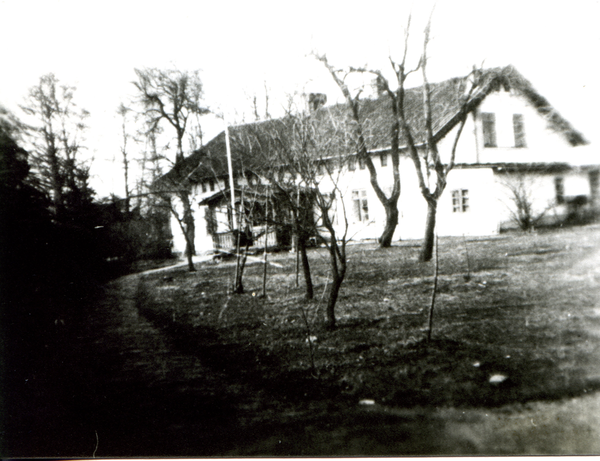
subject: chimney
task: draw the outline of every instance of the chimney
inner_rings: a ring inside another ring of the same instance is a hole
[[[310,93],[308,99],[309,112],[314,112],[325,105],[327,101],[327,95],[322,93]]]

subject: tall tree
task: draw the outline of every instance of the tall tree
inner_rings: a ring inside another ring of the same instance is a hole
[[[348,223],[340,186],[342,167],[347,160],[346,156],[348,136],[343,126],[324,123],[325,114],[289,112],[283,118],[266,124],[251,134],[255,138],[248,142],[261,152],[263,157],[254,153],[257,159],[263,158],[256,167],[257,174],[265,177],[292,212],[300,243],[310,234],[315,235],[328,250],[331,281],[328,293],[326,311],[326,327],[331,329],[336,327],[335,308],[341,287],[346,275],[347,267],[346,245],[350,239],[348,235]],[[303,266],[306,272],[308,261],[303,255]],[[307,215],[316,213],[315,219],[307,219]]]
[[[121,133],[122,139],[121,152],[122,156],[124,180],[125,198],[125,210],[128,214],[130,210],[130,201],[131,191],[129,185],[130,157],[128,149],[128,141],[130,140],[131,136],[127,129],[128,125],[128,115],[131,110],[121,102],[116,112],[121,116]]]
[[[458,106],[455,117],[457,127],[448,160],[442,159],[438,146],[441,137],[434,130],[434,117],[432,99],[432,89],[427,77],[427,49],[430,35],[431,21],[431,16],[425,29],[421,62],[423,82],[422,90],[425,125],[425,150],[424,155],[420,155],[411,132],[411,128],[404,118],[402,125],[402,130],[407,140],[408,152],[415,166],[421,193],[427,203],[427,212],[424,238],[420,254],[420,260],[426,262],[432,259],[435,240],[435,231],[437,208],[437,204],[446,187],[448,175],[454,169],[457,148],[469,111],[473,108],[474,101],[472,97],[480,83],[478,77],[480,73],[475,69],[462,83],[461,90],[453,96],[458,99]],[[431,187],[431,179],[434,179],[435,187]]]
[[[371,185],[376,195],[383,206],[386,214],[386,223],[382,234],[379,238],[380,247],[387,247],[391,246],[393,235],[398,224],[399,213],[397,204],[401,193],[401,186],[399,166],[400,162],[400,149],[399,144],[400,122],[404,107],[404,86],[400,84],[396,91],[392,91],[387,84],[386,91],[390,95],[393,118],[392,128],[390,132],[390,151],[392,163],[393,187],[388,197],[379,184],[378,175],[367,146],[365,136],[366,121],[360,115],[360,90],[353,96],[345,80],[349,74],[355,72],[369,72],[365,69],[358,69],[350,68],[346,70],[338,69],[331,65],[325,55],[315,56],[323,63],[340,89],[349,107],[353,121],[353,128],[356,145],[356,150],[359,160],[365,164],[369,172]],[[403,70],[406,57],[406,46],[402,66]],[[403,79],[407,75],[403,73]]]
[[[208,109],[202,106],[203,87],[198,72],[184,72],[176,70],[144,69],[134,69],[139,81],[133,82],[139,93],[139,100],[151,131],[155,131],[163,121],[175,131],[176,148],[174,168],[177,172],[184,160],[184,149],[183,145],[186,133],[189,128],[190,117],[208,113]],[[186,248],[185,253],[189,257],[194,254],[195,227],[189,189],[182,182],[186,179],[182,177],[178,180],[173,180],[172,189],[176,191],[182,205],[183,211],[181,220],[184,224],[184,234],[186,241]]]
[[[33,147],[30,159],[38,186],[50,196],[57,216],[62,214],[65,210],[73,210],[82,205],[90,202],[93,193],[89,187],[89,166],[78,156],[84,148],[81,142],[86,127],[85,120],[89,115],[88,111],[78,108],[74,101],[75,86],[61,85],[58,79],[51,73],[41,77],[38,84],[30,89],[26,104],[21,106],[23,111],[36,119],[36,125],[30,130]]]
[[[3,310],[13,302],[20,309],[26,298],[36,292],[35,285],[45,278],[40,276],[46,269],[44,254],[48,249],[46,244],[50,225],[50,216],[47,210],[49,204],[45,195],[30,184],[27,180],[30,170],[28,162],[28,153],[20,145],[24,127],[13,114],[0,105],[0,262],[0,287],[2,294],[0,301],[0,316],[7,313]]]
[[[382,247],[389,246],[398,222],[398,209],[397,204],[400,193],[399,159],[401,150],[406,150],[415,165],[420,190],[428,206],[425,232],[420,258],[423,262],[431,260],[433,252],[437,203],[445,188],[448,175],[454,166],[457,146],[465,124],[469,110],[473,107],[473,94],[479,83],[475,77],[479,74],[475,71],[465,79],[460,90],[455,96],[459,99],[457,113],[454,120],[458,126],[448,159],[442,159],[437,145],[441,138],[434,129],[434,114],[432,108],[432,88],[427,78],[427,51],[431,22],[431,16],[425,30],[422,53],[418,62],[413,68],[409,69],[407,63],[411,20],[410,16],[404,34],[402,58],[399,62],[390,55],[389,60],[394,73],[396,82],[393,86],[381,70],[359,67],[351,67],[345,70],[337,69],[330,65],[325,56],[317,56],[324,64],[341,90],[350,108],[354,123],[358,157],[365,163],[369,171],[371,184],[386,212],[386,224],[382,235],[379,240]],[[366,121],[360,117],[360,91],[353,97],[344,79],[351,73],[369,73],[376,76],[378,89],[382,90],[389,98],[391,110],[390,150],[392,158],[394,185],[389,198],[384,194],[378,183],[378,178],[365,141]],[[421,70],[423,79],[422,94],[422,103],[419,108],[411,107],[412,111],[408,111],[406,81],[410,74]],[[422,122],[424,126],[425,139],[416,139],[415,135],[420,132]],[[419,143],[425,144],[424,154],[420,153]],[[435,187],[430,187],[430,182],[434,182]],[[400,138],[405,143],[400,146]],[[423,112],[415,114],[418,109]]]

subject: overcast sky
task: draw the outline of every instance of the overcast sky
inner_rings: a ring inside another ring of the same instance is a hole
[[[282,94],[298,91],[326,92],[331,103],[340,96],[323,67],[308,55],[312,49],[327,54],[331,62],[339,66],[367,64],[381,68],[387,67],[387,56],[396,52],[410,8],[413,12],[413,47],[421,48],[420,35],[434,2],[383,1],[202,1],[147,1],[0,0],[2,58],[0,70],[0,103],[22,116],[17,106],[44,73],[54,72],[61,82],[76,85],[79,103],[91,112],[87,145],[94,155],[93,184],[101,196],[114,192],[123,196],[120,174],[112,161],[119,156],[120,137],[116,108],[133,97],[134,68],[152,67],[200,70],[207,102],[236,121],[250,106],[248,95],[263,93],[264,81],[271,90],[273,110]],[[474,64],[487,67],[512,64],[579,130],[596,146],[600,141],[600,67],[597,60],[600,53],[600,0],[543,1],[521,0],[488,1],[478,0],[438,0],[433,17],[429,72],[431,81],[467,74]],[[213,137],[221,126],[206,121],[207,138]]]

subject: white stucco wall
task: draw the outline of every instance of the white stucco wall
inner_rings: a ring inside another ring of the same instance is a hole
[[[447,186],[438,203],[437,228],[439,235],[487,235],[498,232],[498,222],[495,218],[498,213],[498,203],[495,199],[494,181],[492,168],[474,168],[472,169],[455,169],[449,174]],[[385,211],[370,184],[368,170],[360,170],[357,166],[357,171],[351,171],[341,177],[339,188],[343,192],[345,209],[347,213],[349,226],[348,235],[357,240],[366,239],[377,239],[382,233],[385,223]],[[418,186],[417,174],[412,160],[402,156],[400,165],[401,177],[401,193],[399,201],[399,223],[393,239],[421,239],[424,234],[427,206]],[[365,190],[367,194],[369,213],[369,223],[359,223],[355,221],[352,199],[352,190]],[[468,190],[469,202],[469,211],[462,213],[454,213],[452,205],[452,190]],[[391,160],[388,167],[381,167],[378,157],[375,162],[381,187],[388,193],[393,183]],[[343,232],[343,221],[338,219],[338,231]],[[324,186],[322,190],[331,190],[331,186]],[[338,204],[338,213],[342,209]]]
[[[483,130],[480,116],[477,120],[476,127],[479,156],[480,163],[511,162],[533,163],[540,162],[562,162],[569,161],[569,153],[573,149],[564,136],[549,128],[548,123],[526,99],[512,91],[508,92],[503,89],[488,95],[479,107],[477,113],[495,113],[497,147],[483,147]],[[521,114],[523,118],[526,146],[525,148],[514,148],[513,114]]]

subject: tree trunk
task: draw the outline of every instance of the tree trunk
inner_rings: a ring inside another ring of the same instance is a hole
[[[234,290],[234,294],[244,294],[243,278],[243,274],[247,257],[249,245],[247,244],[242,254],[238,256],[240,258],[239,263],[239,267],[236,273],[236,278]]]
[[[387,248],[391,246],[392,241],[395,230],[398,224],[398,220],[399,214],[397,205],[393,205],[389,204],[383,204],[386,212],[386,222],[384,230],[381,236],[378,240],[381,248]]]
[[[190,253],[186,251],[186,254],[188,266],[188,271],[191,272],[195,272],[196,270],[193,261],[191,253]]]
[[[192,246],[188,235],[185,228],[183,221],[179,216],[176,211],[170,203],[170,211],[177,221],[184,236],[186,243],[186,248],[184,254],[186,256],[188,264],[188,270],[194,273],[195,269],[192,258],[192,253],[188,250]]]
[[[432,259],[434,243],[435,237],[434,238],[436,220],[437,200],[431,199],[426,202],[428,203],[426,222],[425,233],[420,255],[419,260],[426,263]]]
[[[331,330],[335,329],[336,325],[335,307],[339,293],[343,280],[343,278],[338,275],[334,274],[332,283],[329,292],[326,309],[326,329]]]
[[[304,277],[305,280],[306,292],[305,296],[307,300],[313,299],[313,286],[312,282],[311,277],[310,267],[307,255],[306,246],[306,239],[300,237],[299,242],[299,247],[301,258]]]
[[[332,284],[329,293],[326,309],[326,328],[331,330],[336,328],[335,307],[341,286],[345,276],[347,265],[345,250],[345,242],[342,243],[342,248],[340,249],[335,239],[335,233],[331,231],[332,239],[333,239],[329,247],[331,272],[332,276]]]
[[[189,195],[188,191],[180,191],[179,196],[183,206],[183,217],[184,231],[186,238],[186,243],[185,254],[190,257],[196,254],[195,247],[195,226],[193,214],[191,207]]]

